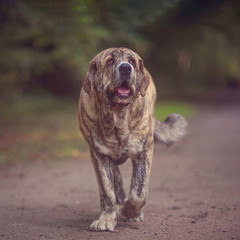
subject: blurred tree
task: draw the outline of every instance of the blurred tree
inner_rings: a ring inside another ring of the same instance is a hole
[[[161,1],[154,1],[149,5],[146,1],[142,1],[131,0],[127,1],[107,0],[100,1],[96,0],[71,0],[67,1],[61,0],[37,0],[33,1],[21,0],[10,0],[6,2],[1,2],[0,9],[0,24],[2,35],[0,42],[0,48],[1,52],[0,61],[1,74],[0,91],[0,95],[12,94],[12,92],[31,91],[42,89],[47,90],[59,95],[66,94],[76,94],[79,90],[79,79],[83,77],[87,69],[89,61],[97,52],[103,48],[114,46],[127,46],[143,54],[148,52],[147,48],[149,44],[144,38],[140,31],[149,21],[154,21],[154,17],[167,11],[177,0]]]
[[[87,68],[89,60],[96,52],[99,41],[107,35],[103,27],[94,24],[94,19],[89,10],[87,1],[56,1],[38,0],[30,2],[22,0],[22,1],[11,0],[5,3],[1,2],[1,7],[0,14],[2,17],[1,21],[2,37],[0,41],[1,55],[0,59],[1,75],[1,94],[5,94],[5,89],[20,90],[31,90],[35,88],[39,91],[39,87],[49,90],[56,94],[73,94],[79,91],[79,75],[82,77]]]
[[[240,55],[238,53],[239,48],[240,34],[238,30],[240,23],[239,13],[240,5],[238,1],[232,0],[227,1],[221,0],[182,0],[176,8],[168,12],[168,17],[166,21],[160,17],[156,19],[151,27],[145,27],[143,35],[154,45],[151,51],[151,55],[153,72],[156,73],[156,68],[161,74],[160,78],[156,76],[156,79],[160,81],[161,76],[165,80],[163,86],[178,87],[209,87],[220,88],[225,87],[233,76],[239,82],[240,76],[239,59]],[[187,59],[188,71],[182,72],[181,67],[179,64],[183,51]]]
[[[30,92],[37,91],[49,91],[57,95],[73,95],[78,94],[80,87],[80,81],[84,76],[90,60],[99,51],[110,46],[126,46],[136,51],[146,60],[145,64],[153,74],[158,87],[224,87],[234,80],[236,84],[229,84],[237,87],[240,78],[239,57],[239,46],[240,34],[238,30],[240,23],[240,4],[238,0],[161,0],[101,0],[71,0],[67,1],[61,0],[37,0],[33,1],[23,0],[9,0],[0,2],[0,26],[1,30],[0,47],[0,96],[10,95],[24,91]]]

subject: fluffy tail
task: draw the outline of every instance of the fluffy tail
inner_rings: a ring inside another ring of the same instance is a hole
[[[169,115],[164,122],[162,122],[156,118],[155,117],[155,122],[154,137],[157,142],[159,142],[163,143],[167,145],[170,145],[176,141],[180,140],[185,134],[186,133],[186,129],[187,123],[184,117],[178,114],[174,114],[176,113]]]

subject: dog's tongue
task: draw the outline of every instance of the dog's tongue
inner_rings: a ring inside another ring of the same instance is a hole
[[[117,90],[119,94],[129,94],[130,93],[130,89],[123,86],[122,86],[117,89]]]

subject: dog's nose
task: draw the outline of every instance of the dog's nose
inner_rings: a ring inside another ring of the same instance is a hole
[[[120,65],[119,68],[120,73],[124,75],[130,75],[130,74],[132,70],[132,69],[131,65],[127,63],[124,63]]]

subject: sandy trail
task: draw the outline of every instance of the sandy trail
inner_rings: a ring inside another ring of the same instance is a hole
[[[56,162],[32,163],[2,168],[0,172],[0,239],[14,239],[18,240],[39,239],[82,239],[138,239],[189,240],[240,239],[240,105],[236,106],[220,107],[209,110],[202,110],[198,116],[190,120],[187,137],[180,142],[168,149],[160,145],[155,145],[155,151],[154,160],[150,182],[150,188],[149,199],[145,208],[145,221],[141,223],[132,223],[126,222],[120,216],[115,233],[100,232],[90,232],[88,229],[91,222],[98,217],[99,211],[98,193],[94,174],[89,157],[80,161],[72,160]],[[129,161],[121,167],[124,177],[125,186],[128,187],[130,181],[131,165]]]

